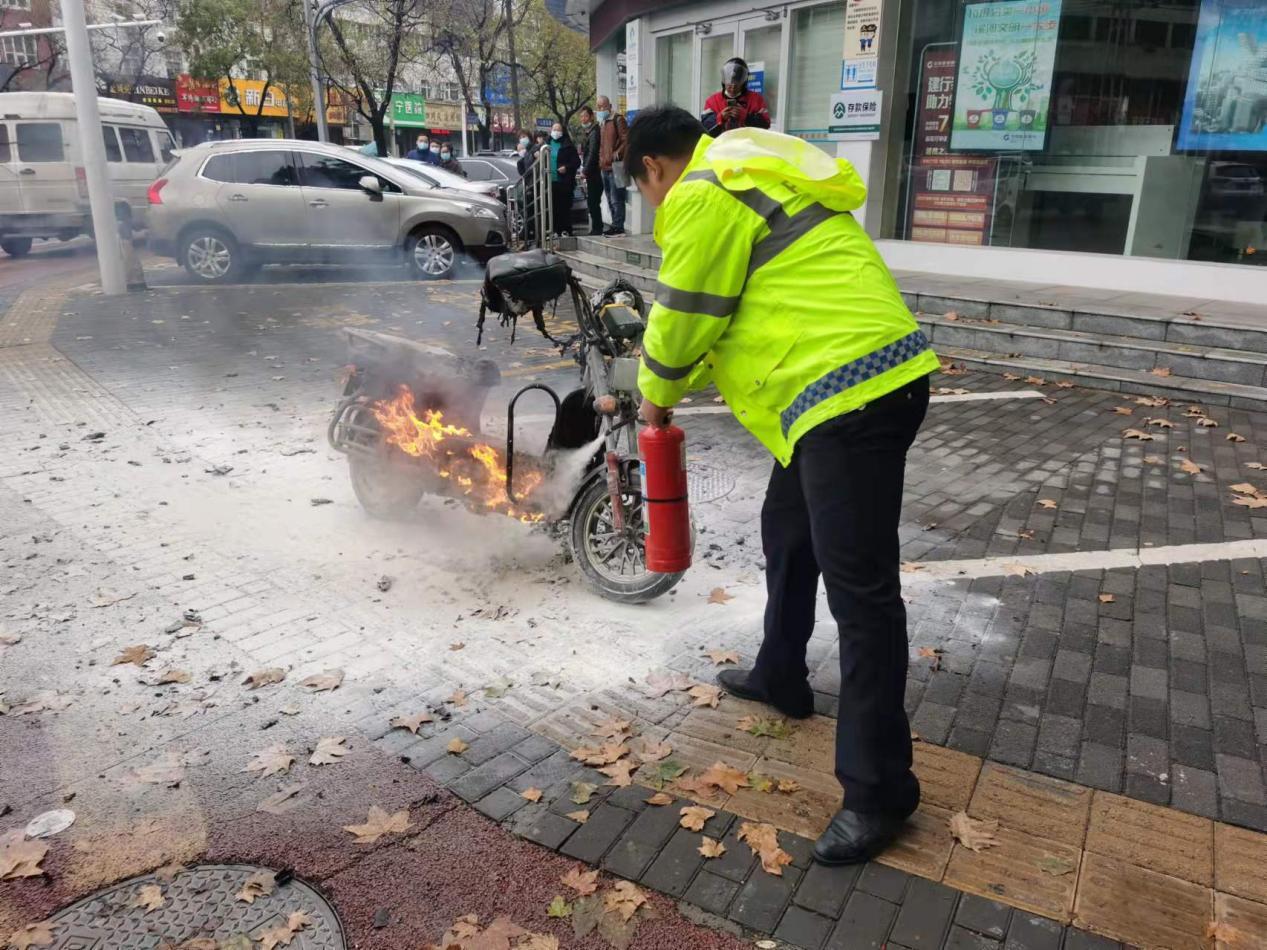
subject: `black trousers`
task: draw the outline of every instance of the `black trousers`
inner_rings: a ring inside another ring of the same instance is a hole
[[[602,202],[604,193],[601,172],[596,172],[591,176],[588,172],[585,176],[587,205],[590,222],[591,231],[599,234],[603,230],[602,209]]]
[[[799,440],[788,468],[775,463],[762,512],[762,536],[767,565],[768,598],[763,641],[752,676],[771,697],[804,697],[809,689],[806,649],[814,627],[818,580],[823,577],[829,609],[839,629],[840,683],[835,772],[845,791],[844,806],[858,811],[909,814],[919,802],[919,784],[912,771],[912,745],[904,701],[908,654],[906,615],[901,595],[898,533],[906,456],[927,411],[929,390],[927,376],[856,410],[818,425]]]
[[[571,231],[571,209],[574,186],[574,179],[569,179],[551,182],[553,210],[553,231],[556,235]]]

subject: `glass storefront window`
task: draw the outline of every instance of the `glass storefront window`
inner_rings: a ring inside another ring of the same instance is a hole
[[[838,89],[845,15],[845,5],[842,1],[793,10],[789,56],[787,110],[784,125],[789,134],[812,140],[827,141],[826,123],[832,94]],[[934,0],[919,0],[928,3]]]
[[[895,101],[895,121],[906,120],[901,155],[902,196],[890,236],[925,242],[1067,250],[1254,264],[1263,261],[1267,210],[1267,3],[1262,0],[962,0],[914,0],[908,76]]]
[[[776,26],[747,29],[743,35],[744,49],[743,58],[750,64],[760,63],[764,65],[763,94],[771,114],[772,127],[779,128],[778,102],[780,85],[781,26]]]
[[[656,103],[678,105],[690,111],[697,111],[692,101],[692,34],[688,32],[680,32],[658,37],[656,41]]]

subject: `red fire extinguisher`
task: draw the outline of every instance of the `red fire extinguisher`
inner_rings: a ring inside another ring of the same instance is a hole
[[[646,527],[645,556],[647,570],[654,573],[674,573],[686,570],[691,565],[691,528],[689,512],[684,431],[674,425],[667,425],[663,427],[647,426],[640,431],[638,440],[641,457],[641,481]]]

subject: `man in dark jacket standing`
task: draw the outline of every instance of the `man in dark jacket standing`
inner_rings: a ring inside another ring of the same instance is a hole
[[[613,113],[610,99],[606,96],[599,96],[596,101],[598,119],[601,124],[600,139],[600,164],[603,186],[611,213],[612,223],[603,233],[609,236],[616,236],[625,234],[624,226],[627,190],[627,178],[623,167],[629,127],[623,114]]]
[[[579,111],[582,133],[580,147],[581,169],[585,180],[587,204],[591,228],[590,235],[599,235],[603,232],[602,211],[603,182],[600,161],[601,141],[601,130],[595,119],[594,111],[588,105],[582,107]]]

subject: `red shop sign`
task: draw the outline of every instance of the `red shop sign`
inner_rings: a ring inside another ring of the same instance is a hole
[[[220,113],[220,91],[218,83],[206,80],[194,79],[186,73],[177,77],[176,86],[177,107],[179,112]]]

